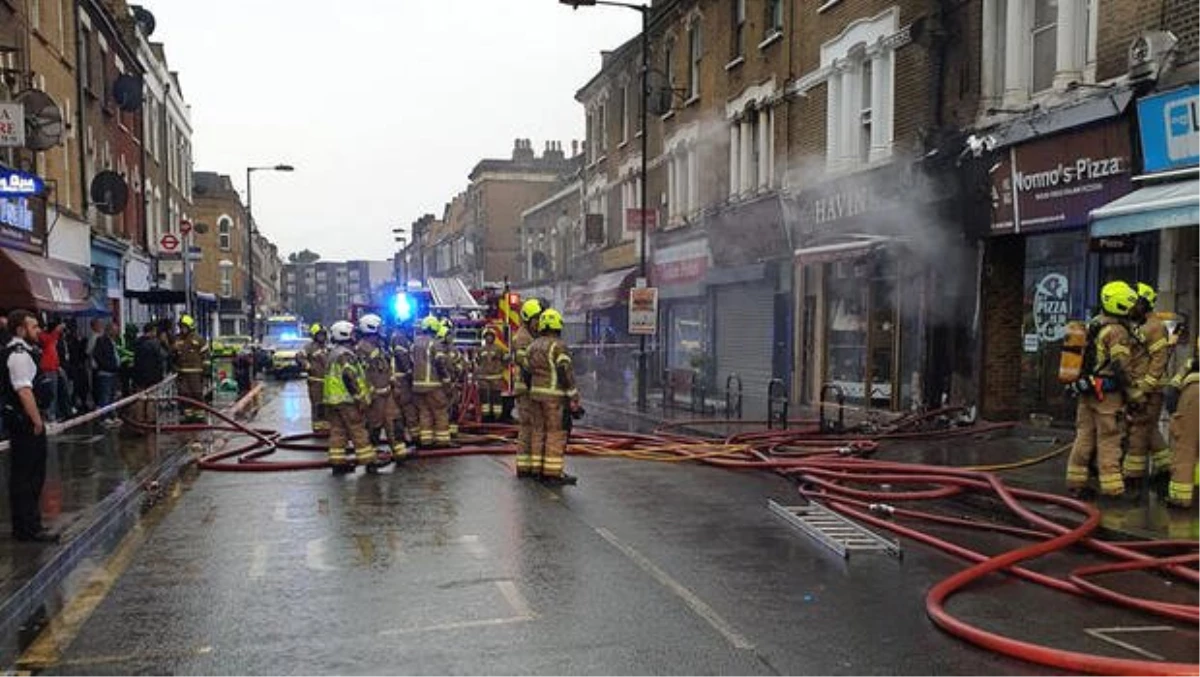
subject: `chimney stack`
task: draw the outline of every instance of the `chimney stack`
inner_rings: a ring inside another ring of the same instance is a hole
[[[515,142],[512,156],[512,160],[520,162],[525,161],[531,161],[535,159],[535,153],[533,149],[531,140],[527,139],[517,139]]]

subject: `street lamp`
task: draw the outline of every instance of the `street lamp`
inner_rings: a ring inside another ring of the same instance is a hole
[[[638,269],[639,287],[647,284],[647,229],[646,206],[647,192],[648,136],[647,114],[649,93],[648,31],[651,8],[649,4],[634,4],[604,0],[559,0],[560,4],[570,5],[574,10],[582,6],[595,6],[599,5],[621,7],[637,11],[641,14],[641,71],[640,104],[641,148],[640,204],[639,265]],[[640,412],[647,409],[647,367],[646,334],[639,334],[639,341],[637,387],[637,406]]]
[[[254,270],[255,260],[253,247],[254,221],[252,213],[252,173],[258,171],[267,171],[290,172],[294,171],[294,167],[286,164],[279,164],[272,166],[265,166],[247,167],[246,172],[246,208],[248,225],[247,230],[247,290],[249,305],[249,333],[252,343],[256,337],[257,293],[254,278]],[[256,368],[255,360],[252,360],[251,369],[251,381],[254,380]]]

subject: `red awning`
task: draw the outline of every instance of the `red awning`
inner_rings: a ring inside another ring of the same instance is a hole
[[[628,290],[632,283],[632,278],[635,270],[634,266],[601,274],[592,279],[586,286],[575,288],[571,293],[565,305],[566,312],[573,313],[606,309],[618,305],[623,299],[622,293]]]
[[[0,278],[5,281],[0,286],[0,308],[7,310],[20,309],[62,313],[73,313],[91,310],[92,305],[89,295],[90,271],[83,267],[15,250],[0,248]]]

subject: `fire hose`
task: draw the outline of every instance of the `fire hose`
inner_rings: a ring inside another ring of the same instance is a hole
[[[1064,446],[1029,460],[974,468],[888,462],[864,458],[876,452],[881,441],[977,435],[1009,427],[1013,424],[984,424],[928,431],[910,429],[921,422],[916,416],[876,435],[824,434],[810,421],[790,429],[734,433],[722,439],[688,436],[662,428],[652,434],[616,433],[586,427],[575,431],[568,453],[670,463],[690,461],[732,470],[768,470],[798,481],[800,494],[857,520],[941,550],[972,563],[967,568],[935,584],[926,595],[926,612],[934,624],[948,633],[1003,655],[1068,671],[1102,674],[1200,674],[1200,665],[1148,660],[1124,659],[1065,650],[1002,636],[956,617],[946,610],[947,601],[980,580],[999,572],[1061,592],[1143,612],[1195,627],[1200,620],[1199,607],[1136,597],[1096,584],[1093,577],[1122,571],[1151,571],[1193,585],[1200,579],[1194,566],[1200,559],[1197,542],[1172,540],[1112,543],[1093,536],[1101,515],[1094,506],[1058,495],[1008,487],[989,469],[1004,469],[1047,460],[1070,448]],[[326,459],[266,461],[278,451],[325,452],[317,434],[282,435],[274,431],[253,428],[200,402],[177,396],[176,401],[206,411],[218,421],[216,425],[186,424],[159,427],[163,430],[228,432],[250,440],[203,456],[198,460],[202,469],[247,472],[328,468]],[[957,497],[969,493],[992,495],[1026,526],[962,518],[891,505]],[[441,458],[485,454],[515,455],[515,427],[499,424],[477,424],[464,427],[463,447],[420,451],[419,458]],[[1001,533],[1031,542],[994,556],[980,553],[902,523],[901,519]],[[1078,568],[1061,578],[1023,568],[1021,562],[1078,546],[1116,561]],[[1025,504],[1054,505],[1080,515],[1080,523],[1065,526],[1036,512]],[[1144,551],[1166,549],[1185,552],[1160,557]]]

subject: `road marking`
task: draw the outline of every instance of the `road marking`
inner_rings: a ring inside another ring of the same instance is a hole
[[[533,617],[519,616],[496,618],[456,622],[412,628],[394,629],[379,631],[379,636],[394,636],[430,632],[434,632],[505,625],[532,621]]]
[[[516,586],[514,582],[510,580],[495,581],[501,593],[518,617],[525,617],[532,618],[535,616],[527,601]]]
[[[613,533],[604,528],[594,528],[599,535],[624,554],[640,568],[677,596],[694,612],[714,628],[736,648],[750,650],[756,646],[724,619],[712,608],[687,588],[678,582],[636,550],[618,539]]]
[[[325,538],[309,540],[306,545],[306,566],[311,570],[325,572],[335,571],[336,568],[328,564],[325,557],[328,551]]]
[[[354,534],[353,537],[359,550],[359,566],[368,566],[373,562],[375,554],[375,548],[372,536],[368,534]]]
[[[1164,661],[1165,657],[1124,641],[1108,636],[1114,633],[1157,632],[1171,631],[1176,629],[1172,626],[1129,626],[1126,627],[1090,628],[1083,630],[1086,634],[1145,657],[1155,660]]]
[[[251,559],[251,564],[248,576],[253,579],[261,578],[266,574],[269,554],[269,547],[267,543],[254,543]]]
[[[213,653],[213,646],[203,646],[192,649],[166,650],[143,652],[132,652],[125,654],[106,655],[68,659],[58,662],[56,666],[77,666],[122,663],[138,660],[153,659],[176,659],[207,655]]]

